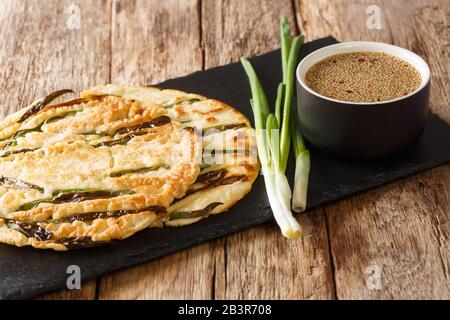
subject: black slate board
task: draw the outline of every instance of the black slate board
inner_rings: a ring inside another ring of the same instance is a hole
[[[30,248],[21,248],[0,244],[0,299],[27,298],[53,289],[65,287],[67,277],[66,270],[69,265],[77,265],[81,268],[83,280],[128,266],[142,262],[256,225],[272,220],[271,211],[267,201],[262,176],[255,183],[251,193],[227,213],[212,217],[190,226],[174,229],[169,228],[145,230],[130,238],[102,247],[66,252],[43,251]],[[388,159],[363,163],[352,163],[326,157],[312,150],[312,163],[308,201],[309,207],[320,205],[360,191],[366,190],[409,175],[450,162],[450,126],[433,114],[430,114],[427,128],[420,142],[413,148],[404,153]],[[249,100],[250,95],[247,80],[240,64],[236,63],[200,72],[162,83],[158,87],[173,88],[197,93],[224,101],[236,107],[251,119]],[[280,55],[278,50],[251,59],[267,91],[270,101],[274,99],[276,85],[281,78],[280,67]],[[314,50],[337,41],[332,38],[324,38],[305,44],[302,50],[302,57]],[[292,160],[287,172],[289,176],[293,176]]]

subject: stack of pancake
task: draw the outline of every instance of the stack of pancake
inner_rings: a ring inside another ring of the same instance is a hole
[[[0,123],[0,242],[18,246],[30,245],[36,248],[60,250],[90,247],[126,238],[148,227],[171,227],[191,224],[211,215],[226,211],[249,192],[259,171],[254,130],[247,119],[235,109],[219,101],[175,90],[162,90],[157,88],[108,85],[96,87],[81,93],[79,97],[61,102],[54,102],[71,90],[57,91],[10,116]]]

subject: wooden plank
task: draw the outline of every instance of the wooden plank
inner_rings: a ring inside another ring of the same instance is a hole
[[[408,16],[413,22],[413,27],[406,28],[411,24],[401,23],[392,13],[389,21],[395,22],[395,29],[404,33],[406,42],[403,44],[412,49],[426,59],[432,71],[431,109],[450,124],[450,109],[449,105],[450,97],[450,80],[448,75],[450,74],[450,56],[449,52],[450,44],[450,17],[449,2],[444,0],[436,0],[431,1],[416,2],[414,6],[408,5],[409,12]],[[396,7],[394,10],[398,12],[404,8]],[[401,39],[398,43],[402,44]],[[405,19],[400,21],[407,21]]]
[[[110,5],[109,0],[44,1],[36,0],[5,0],[0,3],[0,67],[0,96],[1,106],[0,111],[2,117],[23,107],[40,97],[54,90],[64,88],[70,88],[77,90],[88,87],[97,83],[109,81],[109,67],[110,59],[109,55]],[[41,297],[43,298],[62,299],[93,299],[95,295],[95,280],[83,283],[82,290],[62,291]],[[80,23],[78,28],[71,19],[78,9],[80,13]],[[103,12],[99,15],[93,17],[90,12]]]
[[[65,289],[59,290],[42,295],[35,298],[35,300],[94,300],[96,297],[96,284],[97,286],[96,280],[90,280],[83,283],[80,290],[76,289],[72,290]]]
[[[215,242],[211,242],[189,249],[140,265],[129,268],[104,276],[101,280],[99,294],[99,299],[175,299],[211,299],[213,292],[213,281],[215,266],[215,253],[216,247]]]
[[[327,299],[335,297],[328,251],[328,242],[323,212],[319,209],[299,216],[305,235],[300,241],[290,241],[283,238],[278,228],[274,223],[229,236],[224,241],[225,247],[217,255],[215,290],[215,299]],[[249,56],[266,52],[279,47],[279,30],[278,23],[280,14],[287,16],[294,28],[295,24],[291,1],[241,1],[237,0],[229,1],[203,0],[202,13],[202,29],[205,51],[205,67],[208,68],[238,60],[243,55]]]
[[[326,207],[327,220],[335,274],[337,297],[341,299],[448,299],[450,295],[450,279],[449,274],[450,256],[448,235],[450,231],[449,213],[450,166],[446,165],[366,193],[354,196]],[[450,40],[448,32],[448,10],[443,1],[360,1],[356,4],[350,1],[322,2],[296,0],[298,16],[305,31],[311,30],[316,38],[331,34],[343,41],[363,39],[390,42],[412,49],[429,61],[433,74],[431,108],[448,121],[450,115],[448,94],[449,84],[448,79],[449,57],[447,48]],[[378,4],[381,10],[383,30],[369,30],[366,26],[366,9],[369,4]],[[328,25],[325,21],[333,21],[340,16],[339,22]],[[317,19],[317,11],[323,15],[323,20]]]
[[[449,245],[448,234],[450,225],[448,216],[449,200],[449,184],[450,176],[448,167],[435,169],[414,177],[351,198],[330,206],[326,209],[329,219],[331,246],[335,268],[337,294],[339,299],[448,299],[450,290],[448,277],[449,255]]]
[[[67,87],[78,90],[100,82],[109,81],[109,0],[69,1],[50,1],[44,2],[37,0],[21,1],[7,0],[1,2],[0,18],[2,22],[0,26],[0,62],[2,66],[0,70],[2,111],[3,116],[23,107],[40,97],[53,90]],[[80,29],[71,29],[66,25],[71,23],[69,10],[72,3],[79,9],[81,17],[80,24]],[[103,12],[98,16],[92,16],[90,12]]]
[[[303,229],[303,237],[296,241],[286,239],[282,236],[278,227],[275,223],[268,224],[234,235],[227,237],[225,241],[224,270],[216,269],[216,298],[221,299],[334,299],[333,279],[330,266],[329,253],[327,239],[327,232],[324,213],[321,208],[299,215],[299,221]]]
[[[200,28],[200,16],[198,0],[179,1],[175,0],[162,1],[152,0],[114,0],[112,15],[112,56],[111,77],[113,82],[132,84],[148,84],[160,82],[164,80],[196,71],[202,68],[202,56]]]
[[[112,82],[143,84],[155,83],[167,79],[196,71],[202,69],[202,58],[199,3],[195,0],[183,1],[130,1],[114,1],[113,7],[112,40]],[[212,297],[213,280],[215,261],[215,241],[153,261],[113,273],[102,278],[99,290],[99,299],[208,299]]]
[[[292,3],[288,0],[279,1],[271,0],[248,0],[244,1],[232,0],[225,1],[205,0],[202,3],[202,33],[204,41],[205,57],[205,67],[208,68],[233,62],[238,61],[242,55],[252,56],[270,51],[280,47],[278,20],[281,14],[285,15],[288,19],[292,28],[296,27],[294,20]]]
[[[322,37],[332,35],[340,41],[353,41],[366,40],[386,42],[391,42],[391,32],[389,28],[386,28],[386,24],[385,12],[390,8],[385,6],[380,6],[381,14],[381,24],[383,28],[382,30],[375,29],[371,30],[367,28],[367,16],[366,11],[369,5],[377,4],[377,1],[365,0],[351,1],[353,0],[325,1],[301,0],[295,0],[296,17],[301,30],[304,34],[307,41],[313,40]]]

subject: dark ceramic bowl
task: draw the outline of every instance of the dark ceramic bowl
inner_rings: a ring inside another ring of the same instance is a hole
[[[347,42],[328,46],[315,51],[304,58],[298,66],[296,74],[297,78],[297,86],[299,119],[304,137],[316,148],[324,152],[341,157],[359,159],[367,159],[387,156],[405,149],[415,143],[424,131],[427,118],[430,84],[430,70],[427,64],[422,58],[410,51],[403,48],[387,44],[374,42]],[[321,95],[307,86],[304,80],[306,72],[312,65],[327,57],[335,54],[356,51],[374,51],[383,52],[400,58],[412,64],[421,74],[422,81],[420,87],[410,94],[396,99],[370,103],[341,101]]]

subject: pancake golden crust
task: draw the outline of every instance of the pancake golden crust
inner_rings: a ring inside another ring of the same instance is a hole
[[[36,248],[60,250],[89,247],[128,237],[147,227],[180,226],[196,222],[210,215],[226,211],[249,192],[259,172],[256,150],[255,134],[247,118],[235,109],[219,101],[176,90],[162,90],[157,88],[107,85],[96,87],[81,93],[80,97],[59,103],[42,105],[42,99],[0,122],[0,242],[21,246],[31,245]]]
[[[182,197],[198,175],[200,166],[191,159],[196,149],[196,136],[193,130],[187,130],[166,116],[166,109],[156,104],[145,104],[116,96],[85,97],[56,105],[46,106],[19,123],[26,111],[20,111],[1,123],[0,142],[0,241],[19,246],[29,245],[39,248],[49,248],[60,250],[91,246],[117,239],[123,239],[151,225],[157,224],[167,213],[167,209],[176,197]]]
[[[174,90],[163,90],[155,88],[149,88],[129,87],[113,84],[94,88],[82,94],[82,96],[91,96],[109,94],[126,97],[147,104],[155,104],[155,96],[162,101],[169,101],[165,104],[169,118],[187,126],[191,126],[202,132],[202,170],[198,178],[189,188],[185,196],[177,198],[168,209],[168,214],[162,221],[167,226],[182,226],[196,222],[208,216],[226,211],[249,192],[259,172],[259,164],[257,158],[255,133],[248,119],[238,111],[225,103],[198,95],[193,95]],[[197,181],[202,177],[209,177],[202,181]]]

